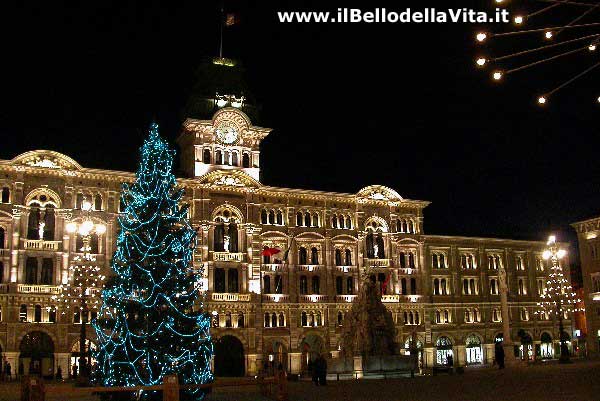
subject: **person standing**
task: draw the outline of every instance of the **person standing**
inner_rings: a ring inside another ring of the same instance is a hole
[[[499,369],[504,369],[504,361],[505,357],[504,348],[501,342],[497,342],[495,346],[495,353],[496,361],[499,365]]]
[[[6,365],[5,369],[6,373],[7,380],[10,381],[12,379],[11,376],[11,367],[10,362],[7,362]]]
[[[319,371],[319,383],[322,387],[323,386],[327,385],[326,381],[327,373],[327,362],[324,356],[322,355],[320,356]]]
[[[19,364],[18,369],[18,373],[19,377],[22,377],[24,374],[24,366],[22,361],[20,361]]]
[[[74,363],[72,366],[72,375],[73,379],[77,379],[78,372],[78,368],[76,364]]]
[[[56,374],[56,380],[61,381],[62,381],[62,370],[60,366],[58,366]]]
[[[312,380],[318,387],[319,383],[319,379],[320,359],[320,354],[314,361],[312,364]]]

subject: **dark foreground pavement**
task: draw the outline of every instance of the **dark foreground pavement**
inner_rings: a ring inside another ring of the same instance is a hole
[[[496,368],[468,368],[463,375],[444,375],[397,379],[329,382],[327,387],[317,387],[311,381],[289,382],[289,401],[442,401],[493,401],[600,401],[600,361],[577,361],[568,365],[560,365],[555,362],[506,369],[501,371]],[[266,399],[260,395],[255,387],[217,389],[208,397],[208,401],[261,401]],[[20,397],[17,383],[11,384],[0,384],[0,401],[18,401]],[[47,395],[46,401],[97,401],[97,397],[62,396]]]

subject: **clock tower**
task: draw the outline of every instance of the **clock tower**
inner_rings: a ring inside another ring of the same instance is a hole
[[[254,126],[247,115],[238,108],[232,106],[219,109],[213,115],[211,120],[186,119],[183,125],[183,131],[178,140],[181,149],[182,167],[188,177],[201,177],[216,170],[235,170],[242,171],[258,181],[260,176],[260,142],[270,133],[271,129]]]

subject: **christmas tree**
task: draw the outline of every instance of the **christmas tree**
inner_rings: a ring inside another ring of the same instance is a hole
[[[97,355],[99,380],[107,386],[157,385],[161,383],[165,375],[178,374],[180,384],[203,384],[213,380],[209,364],[212,356],[212,345],[209,333],[210,316],[192,310],[198,298],[197,281],[192,268],[192,258],[197,234],[188,222],[188,205],[179,205],[184,191],[177,188],[172,169],[174,152],[158,134],[158,125],[153,123],[148,136],[141,149],[141,160],[133,185],[124,184],[121,196],[122,207],[119,219],[120,230],[112,263],[113,275],[106,284],[102,294],[103,304],[97,318],[93,323],[99,340]],[[200,400],[205,393],[197,389],[185,392],[188,400]],[[157,398],[158,394],[145,392],[145,399]]]

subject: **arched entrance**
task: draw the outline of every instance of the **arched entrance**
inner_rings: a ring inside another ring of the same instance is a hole
[[[302,353],[301,360],[301,373],[308,373],[312,372],[312,366],[315,359],[325,351],[324,343],[321,337],[315,334],[309,334],[303,338],[300,344],[300,348]]]
[[[17,370],[21,371],[21,364],[24,373],[34,374],[52,377],[54,373],[54,345],[50,336],[42,331],[34,331],[25,335],[21,341],[20,346],[19,366]]]
[[[77,365],[77,371],[81,373],[79,357],[80,359],[80,342],[78,339],[73,345],[71,349],[71,355],[69,369],[71,374],[73,365]],[[93,352],[89,352],[98,350],[96,344],[88,339],[86,339],[85,342],[86,355],[87,359],[87,363],[92,367],[97,360],[92,356]]]
[[[285,344],[280,340],[269,340],[265,345],[265,350],[269,362],[272,367],[275,368],[281,364],[283,368],[287,371],[288,352]]]
[[[550,334],[546,332],[543,332],[540,339],[541,341],[541,358],[544,359],[549,359],[553,358],[554,354],[554,349],[552,341],[552,338]]]
[[[467,365],[480,364],[483,362],[483,352],[482,347],[481,340],[476,334],[471,334],[466,338],[465,343],[466,357],[466,361]]]
[[[244,347],[241,341],[236,336],[227,335],[214,340],[214,372],[215,376],[228,377],[240,377],[245,375],[245,364]]]
[[[449,337],[443,336],[439,336],[436,342],[436,365],[448,365],[448,356],[453,356],[452,342]]]
[[[520,339],[521,344],[519,348],[520,357],[524,360],[533,360],[533,340],[530,334],[524,330],[520,329],[517,334]]]

